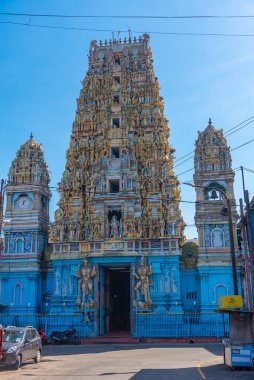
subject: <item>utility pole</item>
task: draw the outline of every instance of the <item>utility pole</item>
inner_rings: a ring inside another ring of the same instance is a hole
[[[231,257],[232,269],[233,281],[234,291],[234,295],[238,295],[237,272],[236,269],[235,246],[234,241],[234,236],[232,218],[231,203],[229,198],[227,197],[225,193],[221,191],[223,193],[227,203],[228,221],[229,230],[230,242],[230,249]]]
[[[251,266],[251,272],[252,282],[251,280],[252,286],[252,306],[254,302],[254,277],[254,247],[253,234],[251,218],[251,213],[249,199],[249,195],[248,190],[245,190],[245,196],[246,208],[247,226],[249,245],[250,256]]]
[[[248,309],[251,310],[252,305],[251,292],[252,286],[251,282],[250,263],[250,259],[248,251],[247,237],[246,232],[246,218],[244,217],[243,206],[243,201],[240,197],[239,201],[240,205],[241,224],[241,228],[243,240],[244,263],[245,274],[246,288],[248,304]]]
[[[242,179],[243,191],[245,195],[245,184],[244,173],[243,166],[240,166],[242,177]]]

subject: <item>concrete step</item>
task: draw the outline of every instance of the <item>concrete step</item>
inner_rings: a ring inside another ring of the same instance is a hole
[[[212,338],[137,338],[122,336],[100,336],[102,337],[86,338],[81,339],[82,344],[129,344],[137,344],[141,343],[154,344],[166,344],[179,343],[177,344],[186,343],[191,343],[189,344],[198,343],[212,343],[220,341],[220,339]]]
[[[102,337],[89,338],[85,338],[81,339],[81,342],[84,344],[100,344],[113,343],[117,344],[121,343],[126,344],[136,344],[140,343],[140,339],[127,336],[100,336]]]

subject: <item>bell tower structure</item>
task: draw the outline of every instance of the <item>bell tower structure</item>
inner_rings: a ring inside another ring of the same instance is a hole
[[[225,138],[222,130],[217,130],[212,124],[210,118],[207,128],[202,132],[198,132],[198,138],[196,142],[194,161],[195,168],[194,181],[196,193],[196,208],[195,221],[198,232],[199,244],[198,269],[199,270],[201,289],[201,311],[209,310],[214,307],[218,307],[218,297],[224,295],[233,294],[232,274],[230,250],[230,241],[228,220],[225,196],[231,201],[232,219],[234,234],[235,248],[237,251],[236,234],[236,228],[237,216],[233,185],[234,183],[234,172],[232,169],[232,161],[229,147]]]
[[[9,171],[6,192],[6,203],[4,233],[4,239],[5,243],[3,255],[0,260],[1,264],[0,270],[1,286],[1,302],[8,305],[13,312],[20,311],[36,311],[40,303],[41,291],[41,255],[47,244],[49,223],[49,202],[51,195],[49,188],[49,176],[48,169],[43,157],[42,145],[37,143],[31,134],[30,139],[20,147]]]

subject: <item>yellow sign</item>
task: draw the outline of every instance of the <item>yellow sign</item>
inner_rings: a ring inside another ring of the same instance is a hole
[[[236,308],[238,309],[243,307],[243,300],[242,296],[238,295],[234,296],[223,296],[219,297],[219,309],[232,309]]]

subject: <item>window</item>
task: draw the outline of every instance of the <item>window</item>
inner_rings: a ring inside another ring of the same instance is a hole
[[[220,229],[214,229],[211,233],[211,243],[212,247],[224,247],[224,235],[222,230]]]
[[[172,250],[176,250],[176,241],[172,240],[174,241],[171,241],[171,248]]]
[[[25,341],[31,341],[32,339],[32,335],[30,330],[29,330],[26,332]]]
[[[223,192],[226,192],[225,188],[221,185],[217,183],[210,183],[204,190],[204,196],[206,200],[213,201],[216,199],[217,200],[223,200]]]
[[[111,147],[111,156],[115,158],[119,158],[120,156],[120,151],[119,147]]]
[[[23,239],[18,239],[16,243],[16,252],[19,253],[23,253]]]
[[[114,95],[113,98],[113,102],[117,104],[121,103],[120,102],[120,100],[119,95]]]
[[[118,57],[115,58],[115,63],[116,65],[120,65],[120,58]]]
[[[35,330],[31,330],[32,339],[38,338],[37,337],[37,331]]]
[[[120,76],[114,76],[113,78],[115,83],[118,84],[120,84]]]
[[[113,127],[119,128],[120,126],[120,119],[118,118],[114,118],[113,117],[112,122]]]
[[[197,298],[197,292],[187,292],[186,294],[186,298],[190,300],[196,300]]]
[[[118,193],[119,191],[119,179],[111,179],[113,180],[109,180],[109,192],[112,193]]]
[[[11,330],[5,330],[3,334],[3,342],[12,343],[16,343],[16,344],[21,342],[23,338],[24,332],[24,330],[15,330],[9,331]]]
[[[17,282],[14,287],[13,290],[13,304],[16,305],[22,305],[22,292],[23,294],[22,284],[19,282]]]

